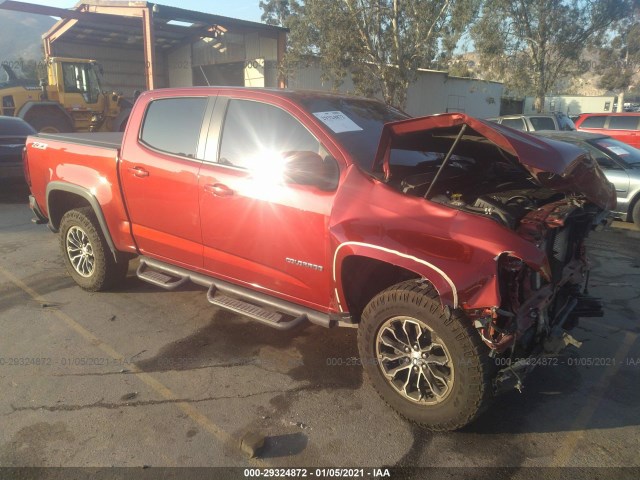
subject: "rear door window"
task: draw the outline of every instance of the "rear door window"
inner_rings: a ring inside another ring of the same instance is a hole
[[[623,130],[637,130],[640,117],[634,116],[610,116],[609,122],[608,129]]]
[[[165,153],[192,158],[196,158],[199,139],[208,99],[207,97],[181,97],[155,100],[151,102],[147,108],[140,136],[140,141],[150,147]]]
[[[520,118],[506,118],[502,120],[502,125],[503,125],[522,131],[526,131],[524,120]]]
[[[604,128],[606,116],[591,116],[586,118],[581,124],[580,128]]]
[[[544,130],[556,130],[556,125],[552,117],[530,117],[531,123],[535,131]]]

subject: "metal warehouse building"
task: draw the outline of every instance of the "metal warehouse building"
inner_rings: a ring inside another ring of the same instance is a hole
[[[411,116],[420,116],[437,113],[460,112],[480,118],[494,117],[499,115],[501,99],[504,89],[502,83],[449,76],[447,72],[423,69],[419,69],[416,80],[411,84],[407,93],[407,100],[405,109]],[[329,90],[334,86],[332,81],[323,80],[323,73],[318,61],[310,63],[307,67],[293,72],[288,80],[288,87],[298,89]],[[355,88],[352,80],[348,74],[338,89],[342,92],[353,92]]]
[[[316,64],[293,72],[288,80],[280,76],[278,66],[285,54],[287,29],[279,27],[141,1],[83,0],[70,10],[7,0],[0,4],[0,8],[34,14],[48,15],[61,18],[43,37],[45,52],[48,56],[93,59],[103,66],[104,84],[131,97],[136,90],[199,85],[219,85],[265,87],[289,87],[299,89],[330,90],[333,82],[322,82],[323,73]],[[484,118],[498,115],[503,88],[501,83],[451,77],[445,72],[420,70],[417,81],[408,90],[407,112],[415,116],[445,112],[457,111]],[[345,92],[355,91],[350,78],[346,78],[339,90]]]
[[[131,96],[135,90],[194,85],[237,85],[278,87],[284,85],[284,79],[278,78],[278,64],[284,54],[287,30],[283,28],[141,1],[82,0],[71,10],[6,0],[0,8],[62,18],[43,37],[45,52],[48,56],[94,59],[103,66],[105,83],[115,90]]]

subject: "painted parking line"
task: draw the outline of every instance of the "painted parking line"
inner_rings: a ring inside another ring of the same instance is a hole
[[[607,390],[612,379],[617,373],[620,367],[623,363],[633,345],[637,339],[638,335],[631,332],[626,332],[624,339],[618,348],[615,354],[615,362],[613,367],[604,373],[598,384],[601,388],[601,392],[597,395],[592,396],[584,407],[579,412],[570,428],[571,430],[567,435],[561,446],[556,452],[549,466],[554,467],[563,467],[567,465],[573,454],[579,442],[584,436],[585,430],[596,411],[601,401],[604,394]]]
[[[238,443],[239,439],[234,439],[230,434],[217,425],[188,402],[175,400],[180,399],[171,389],[149,374],[141,370],[136,365],[132,364],[128,367],[130,373],[165,399],[173,401],[174,405],[205,430],[222,442],[229,444]],[[80,324],[69,315],[57,309],[48,310],[59,319],[69,328],[88,341],[91,345],[96,347],[115,360],[118,361],[126,357]],[[34,300],[42,304],[52,303],[1,266],[0,273],[14,285],[26,293]],[[269,464],[259,459],[253,458],[247,460],[253,466],[268,468]]]

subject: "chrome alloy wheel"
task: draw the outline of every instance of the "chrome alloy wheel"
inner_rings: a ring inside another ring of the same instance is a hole
[[[93,248],[87,235],[82,229],[76,226],[72,226],[68,231],[66,237],[66,248],[68,257],[75,271],[80,275],[84,277],[89,277],[94,273],[95,267],[95,260]]]
[[[430,405],[442,402],[450,393],[454,383],[454,369],[452,359],[443,341],[423,322],[412,317],[398,316],[386,320],[379,329],[376,338],[376,351],[377,363],[385,378],[394,389],[406,399],[417,404]]]

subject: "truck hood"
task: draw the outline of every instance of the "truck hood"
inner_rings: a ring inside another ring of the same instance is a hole
[[[421,132],[428,132],[435,129],[449,128],[465,124],[473,131],[467,130],[468,134],[482,136],[516,158],[538,183],[542,186],[566,193],[574,193],[582,195],[602,209],[610,210],[615,208],[616,204],[615,188],[607,179],[592,157],[579,147],[563,142],[537,137],[491,122],[478,119],[459,113],[454,113],[415,118],[385,124],[381,136],[373,167],[373,172],[382,170],[387,180],[390,176],[389,162],[391,145],[405,136],[413,136]]]

